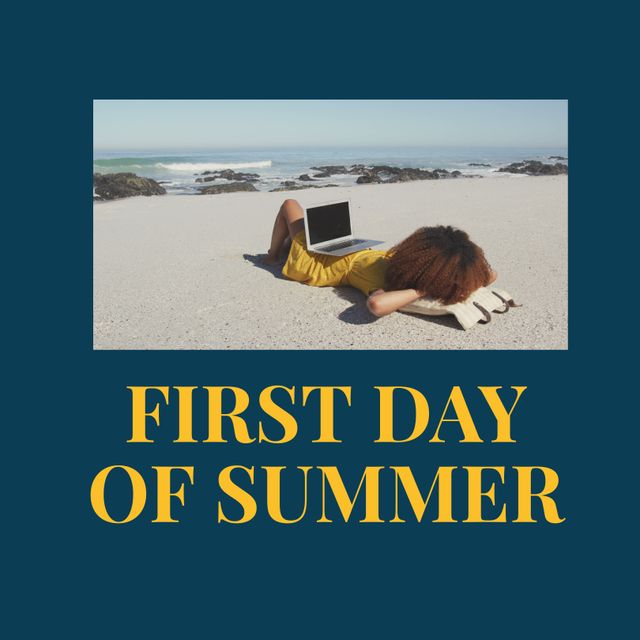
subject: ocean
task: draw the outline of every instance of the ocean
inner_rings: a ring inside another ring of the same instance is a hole
[[[259,191],[267,191],[279,187],[283,181],[297,180],[300,175],[317,173],[310,167],[322,165],[386,165],[407,168],[458,170],[465,175],[474,175],[486,178],[527,178],[519,174],[499,173],[497,169],[510,163],[525,160],[538,160],[549,163],[557,162],[549,156],[568,157],[567,148],[501,148],[419,147],[373,148],[305,148],[200,150],[106,151],[94,150],[93,171],[99,173],[131,172],[161,182],[168,193],[189,195],[197,193],[202,184],[194,182],[199,175],[206,171],[229,169],[239,172],[259,174],[259,180],[253,184]],[[318,179],[316,185],[335,184],[342,186],[355,184],[357,175],[343,174]],[[484,164],[490,167],[475,167],[470,164]]]

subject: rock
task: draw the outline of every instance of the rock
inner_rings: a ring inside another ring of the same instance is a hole
[[[313,177],[312,179],[308,174],[303,174],[298,177],[298,180],[303,181],[313,181]]]
[[[294,186],[283,186],[275,188],[270,190],[270,192],[277,192],[288,191],[301,190],[315,188],[337,187],[340,186],[336,184],[316,185],[300,185],[294,183]]]
[[[567,157],[561,156],[557,156],[553,155],[555,156],[549,156],[550,161],[551,160],[555,160],[566,161],[569,159]]]
[[[415,169],[409,168],[407,169],[403,169],[391,180],[395,182],[408,182],[420,180],[427,180],[438,179],[447,175],[448,175],[448,171],[438,169],[431,171],[420,169]]]
[[[356,181],[357,184],[386,183],[392,183],[451,178],[456,178],[462,175],[460,171],[455,171],[451,172],[445,169],[439,169],[430,170],[415,168],[405,168],[393,167],[386,165],[378,165],[370,167],[365,167],[362,165],[354,165],[349,172],[362,174]]]
[[[206,171],[201,174],[203,176],[207,176],[209,177],[196,179],[196,182],[210,182],[219,179],[225,179],[231,181],[246,181],[253,182],[258,181],[260,177],[259,174],[236,172],[229,169],[224,170],[210,171]]]
[[[417,168],[400,168],[383,165],[372,167],[369,171],[382,179],[383,182],[406,182],[422,180],[428,180],[453,177],[447,169],[439,169],[429,170]]]
[[[327,177],[331,175],[338,174],[345,174],[349,172],[346,167],[342,165],[327,165],[325,166],[314,166],[310,167],[311,170],[320,172],[327,175],[321,177]]]
[[[248,182],[233,182],[216,185],[212,185],[200,188],[198,194],[205,195],[227,193],[244,191],[249,192],[253,192],[257,191],[254,185]]]
[[[354,164],[349,167],[334,165],[311,167],[312,171],[318,169],[319,173],[314,174],[313,178],[324,178],[337,173],[344,174],[357,175],[356,184],[366,184],[389,183],[407,182],[419,180],[429,180],[447,178],[457,178],[462,175],[460,171],[449,171],[445,169],[438,169],[430,170],[415,168],[404,168],[385,165],[375,165],[371,166],[360,164]],[[298,179],[306,182],[309,176],[305,174]]]
[[[363,175],[358,177],[355,184],[363,184],[380,183],[383,181],[377,176],[372,174]]]
[[[297,183],[294,181],[286,180],[288,181],[283,181],[279,184],[284,187],[292,187],[297,186]]]
[[[141,195],[145,196],[160,195],[166,194],[166,189],[153,179],[138,176],[133,173],[120,173],[106,174],[94,173],[93,178],[94,193],[100,200],[110,200]]]
[[[498,171],[519,174],[524,174],[533,176],[554,175],[568,174],[568,166],[562,163],[548,164],[533,160],[525,160],[525,161],[513,163],[507,166],[499,168]]]
[[[479,163],[468,163],[468,166],[473,167],[489,167],[493,166],[491,164]]]
[[[270,190],[270,192],[292,191],[296,190],[300,190],[312,188],[312,185],[298,185],[294,183],[290,185],[278,187]]]

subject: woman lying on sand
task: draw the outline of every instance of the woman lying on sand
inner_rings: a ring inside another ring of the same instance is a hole
[[[358,289],[368,296],[367,307],[376,316],[385,316],[426,295],[448,305],[463,301],[475,290],[494,282],[497,275],[490,267],[481,248],[471,241],[465,232],[449,226],[422,227],[388,251],[367,249],[341,257],[310,253],[306,247],[303,209],[296,200],[290,199],[284,201],[276,217],[266,263],[277,263],[288,239],[291,244],[282,273],[290,279],[313,286],[334,286],[348,285]]]

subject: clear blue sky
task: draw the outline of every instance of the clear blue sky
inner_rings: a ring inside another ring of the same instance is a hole
[[[492,146],[567,147],[567,102],[563,100],[437,101],[357,101],[347,100],[261,101],[232,101],[94,100],[94,149],[147,149],[244,148],[306,146]]]

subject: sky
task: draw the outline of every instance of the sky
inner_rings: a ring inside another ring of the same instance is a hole
[[[332,146],[448,146],[483,147],[567,147],[568,108],[566,100],[361,100],[192,100],[96,100],[93,105],[94,125],[94,148],[101,150],[197,149]]]

